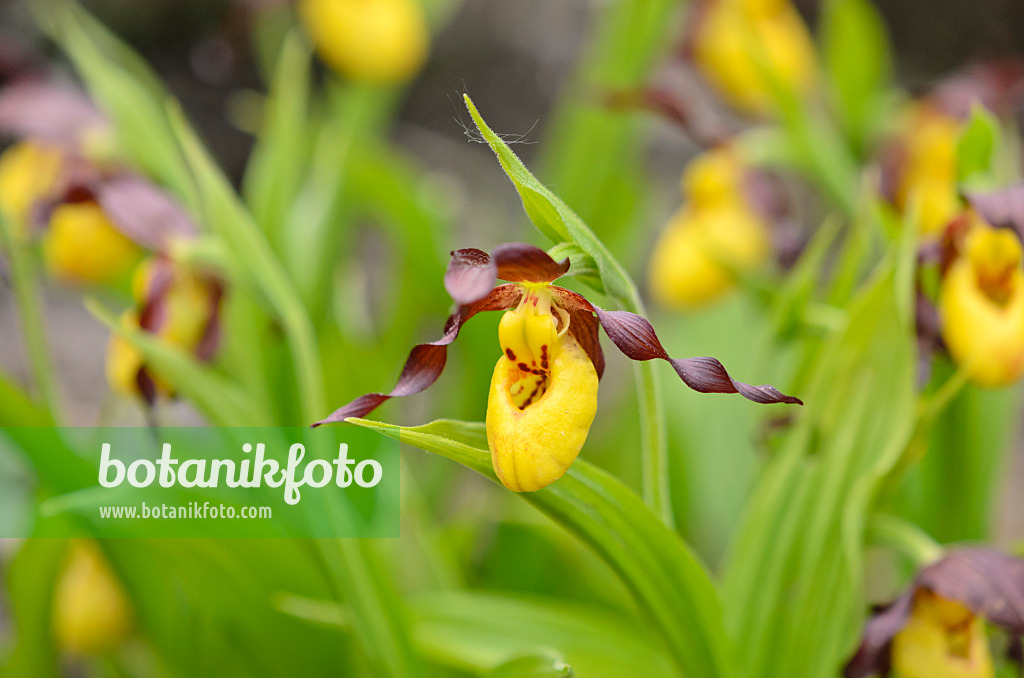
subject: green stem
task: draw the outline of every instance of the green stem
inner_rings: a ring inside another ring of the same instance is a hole
[[[961,391],[967,383],[967,373],[961,369],[948,378],[944,383],[929,396],[922,398],[919,407],[919,420],[926,425],[945,410],[951,402]]]
[[[641,427],[641,439],[642,445],[641,468],[643,496],[645,502],[662,521],[670,528],[674,526],[669,479],[668,464],[667,432],[665,422],[664,409],[661,398],[660,380],[651,361],[635,364],[635,376],[638,393]]]
[[[37,287],[35,267],[22,243],[18,242],[11,230],[9,221],[0,213],[0,243],[7,252],[10,264],[12,286],[16,297],[25,347],[37,392],[54,420],[60,421],[60,406],[59,393],[49,353],[44,321],[41,313],[42,301]]]
[[[867,528],[867,539],[869,543],[888,547],[907,557],[917,568],[935,561],[942,555],[943,548],[930,536],[915,524],[897,516],[885,514],[874,514],[869,520]]]

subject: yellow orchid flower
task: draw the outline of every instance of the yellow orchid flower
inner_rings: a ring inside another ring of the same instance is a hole
[[[344,75],[358,81],[383,84],[392,84],[405,82],[418,72],[425,60],[429,49],[429,33],[423,11],[417,0],[301,0],[300,7],[302,20],[320,55],[328,65]]]
[[[42,242],[44,257],[49,273],[57,280],[66,284],[97,285],[113,283],[125,277],[142,257],[142,249],[116,228],[100,206],[95,201],[59,204],[52,212]]]
[[[769,114],[773,108],[772,86],[762,69],[766,69],[783,86],[797,93],[805,93],[811,90],[817,81],[817,59],[813,41],[805,24],[792,4],[784,0],[706,0],[698,11],[693,48],[694,61],[708,80],[730,104],[743,111],[754,114]]]
[[[315,426],[365,416],[391,398],[412,395],[428,388],[443,373],[448,346],[454,342],[465,322],[481,311],[505,310],[498,332],[502,354],[492,374],[486,421],[487,437],[496,476],[508,489],[519,492],[539,490],[560,478],[573,463],[585,442],[596,413],[598,385],[605,365],[597,331],[602,327],[618,349],[633,360],[661,359],[670,363],[686,386],[703,393],[738,393],[757,403],[801,403],[797,398],[786,396],[770,385],[754,386],[733,380],[715,358],[672,359],[662,347],[650,323],[640,315],[622,311],[605,311],[570,290],[551,284],[569,271],[569,259],[557,262],[539,248],[517,243],[499,246],[492,255],[476,249],[456,250],[445,275],[445,285],[459,309],[448,319],[442,339],[417,346],[411,351],[396,385],[389,394],[372,393],[360,396],[319,422]],[[498,278],[510,282],[495,287]]]
[[[683,175],[682,185],[686,204],[671,218],[653,250],[648,270],[648,285],[655,299],[663,305],[680,309],[695,308],[719,298],[735,286],[737,273],[754,270],[770,257],[771,247],[768,225],[746,196],[744,185],[745,169],[731,149],[721,148],[703,154],[690,163]]]
[[[145,260],[134,273],[132,287],[137,306],[121,315],[123,327],[143,330],[169,345],[191,353],[201,360],[211,360],[219,342],[220,308],[223,291],[221,283],[213,276],[184,267],[162,255]],[[113,334],[107,346],[106,372],[108,383],[114,391],[123,395],[141,396],[151,404],[158,395],[173,396],[173,390],[146,365],[141,355],[132,344],[119,336]]]
[[[15,232],[22,237],[39,236],[48,273],[62,283],[76,285],[105,285],[124,279],[141,258],[145,248],[163,251],[172,239],[193,237],[196,230],[188,216],[173,199],[151,183],[128,171],[95,159],[92,155],[110,134],[109,126],[91,102],[77,90],[46,83],[13,85],[0,90],[0,130],[23,139],[0,156],[0,211],[13,225]]]
[[[903,211],[913,204],[918,211],[919,232],[925,237],[934,237],[962,210],[957,187],[957,149],[960,133],[960,121],[927,104],[919,104],[909,117],[901,152],[898,184],[895,197],[897,207]]]
[[[1019,237],[1009,229],[996,229],[978,219],[966,234],[961,255],[955,259],[946,272],[939,292],[939,308],[942,336],[951,356],[965,370],[972,381],[984,386],[994,387],[1006,385],[1019,379],[1024,370],[1024,269],[1022,265],[1022,249]]]
[[[25,141],[15,144],[0,154],[0,212],[10,225],[15,236],[21,239],[28,239],[31,209],[40,201],[51,195],[58,183],[65,155],[61,148],[43,143]]]
[[[991,657],[984,631],[982,620],[961,603],[943,598],[929,591],[919,591],[915,596],[911,613],[905,625],[893,639],[892,660],[894,673],[900,678],[990,678],[994,675]]]
[[[95,543],[90,541],[74,540],[54,592],[52,618],[53,628],[58,647],[73,655],[96,655],[114,649],[129,635],[134,625],[132,607],[125,590]]]
[[[568,331],[570,324],[569,314],[556,305],[553,294],[544,285],[528,284],[517,308],[506,312],[499,325],[499,339],[503,352],[494,369],[488,402],[486,426],[494,470],[504,485],[515,491],[535,491],[562,477],[582,448],[597,411],[598,375],[590,358]]]
[[[1024,561],[990,549],[965,548],[952,551],[919,571],[906,591],[888,606],[873,614],[864,628],[861,644],[844,669],[844,678],[863,678],[889,675],[895,678],[994,678],[994,667],[986,636],[986,621],[1008,633],[1017,643],[1024,634]]]

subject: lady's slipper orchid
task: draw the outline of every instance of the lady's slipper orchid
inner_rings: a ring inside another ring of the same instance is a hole
[[[11,226],[14,236],[20,240],[26,240],[29,236],[28,226],[34,204],[52,193],[57,185],[65,158],[64,152],[58,147],[46,144],[27,141],[15,144],[0,155],[0,214]]]
[[[1024,81],[1024,65],[1013,62],[990,62],[973,65],[939,83],[927,96],[911,103],[899,127],[898,136],[888,143],[881,162],[882,176],[881,191],[901,212],[911,207],[918,210],[918,229],[922,236],[933,240],[963,209],[963,203],[959,196],[958,177],[959,145],[963,124],[978,106],[1001,118],[1008,119],[1019,113],[1021,101],[1020,94]]]
[[[1017,234],[1010,230],[994,228],[974,217],[976,223],[964,234],[961,254],[954,259],[945,272],[939,295],[939,309],[942,337],[953,359],[965,370],[972,381],[984,386],[995,387],[1009,384],[1019,379],[1024,370],[1024,272],[1021,242]]]
[[[494,470],[504,485],[514,491],[535,491],[561,478],[580,452],[595,416],[598,381],[605,365],[598,334],[599,325],[625,356],[638,361],[666,359],[687,386],[703,393],[738,393],[757,403],[801,403],[799,399],[784,395],[771,385],[754,386],[733,380],[715,358],[672,359],[662,347],[650,323],[640,315],[622,311],[606,311],[590,303],[582,296],[552,283],[569,271],[569,259],[557,263],[544,251],[526,244],[508,244],[498,247],[491,256],[475,248],[453,251],[444,284],[459,308],[448,319],[441,340],[416,346],[411,352],[394,389],[388,394],[370,393],[357,398],[315,425],[363,417],[390,398],[420,393],[434,383],[444,369],[448,345],[455,341],[462,326],[480,311],[504,310],[498,333],[502,352],[492,376],[487,412],[486,429]],[[494,287],[498,278],[509,282]]]
[[[132,607],[126,592],[95,543],[90,541],[74,540],[71,545],[66,564],[59,577],[53,600],[53,631],[59,648],[73,655],[95,655],[113,649],[128,636],[134,626]]]
[[[648,272],[649,287],[656,300],[667,306],[683,309],[696,307],[718,298],[734,286],[737,272],[753,270],[770,256],[771,244],[767,222],[748,195],[747,188],[748,172],[732,149],[723,147],[705,153],[690,163],[683,175],[682,186],[686,203],[672,218],[654,248]]]
[[[913,205],[918,211],[919,232],[926,237],[935,237],[962,208],[957,189],[957,149],[960,133],[960,121],[930,103],[919,103],[914,107],[905,124],[905,133],[891,158],[896,176],[893,197],[895,205],[902,211]]]
[[[108,284],[126,277],[143,256],[144,249],[164,250],[171,239],[192,237],[196,231],[191,221],[173,199],[147,181],[127,171],[89,157],[106,131],[105,122],[89,101],[76,92],[52,84],[13,85],[0,92],[0,131],[23,139],[0,156],[0,208],[19,239],[41,241],[48,270],[59,281],[72,284]]]
[[[353,79],[366,82],[385,84],[401,83],[411,78],[421,67],[426,58],[429,46],[429,34],[422,8],[417,0],[302,0],[300,6],[302,19],[320,55],[332,68]]]
[[[863,678],[874,675],[901,678],[992,678],[994,674],[992,660],[985,635],[984,620],[1005,630],[1018,642],[1024,633],[1024,561],[996,551],[979,549],[963,549],[950,552],[940,560],[922,569],[905,592],[892,603],[872,616],[865,627],[860,647],[845,668],[844,678]]]
[[[766,81],[765,69],[783,86],[798,94],[809,91],[817,81],[816,56],[813,42],[806,26],[796,10],[788,0],[706,0],[695,9],[692,45],[693,59],[703,74],[730,104],[747,113],[764,114],[772,110],[772,84]]]
[[[142,263],[135,272],[132,288],[138,306],[121,316],[124,327],[140,329],[155,336],[167,344],[192,353],[200,360],[211,360],[219,343],[220,311],[223,288],[220,282],[210,275],[184,267],[163,256],[156,256]],[[125,395],[141,396],[149,405],[154,402],[158,394],[171,395],[171,388],[147,367],[138,351],[124,339],[113,335],[107,349],[107,377],[112,390]]]

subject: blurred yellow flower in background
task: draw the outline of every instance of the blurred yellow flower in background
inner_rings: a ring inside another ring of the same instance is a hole
[[[717,299],[734,287],[737,273],[755,269],[768,259],[771,249],[768,226],[747,197],[744,186],[745,168],[731,148],[719,148],[705,153],[691,162],[684,173],[682,182],[685,204],[671,219],[655,245],[648,271],[648,285],[655,299],[663,305],[680,309],[694,308]]]
[[[977,219],[965,238],[961,255],[953,262],[946,273],[940,290],[939,305],[943,338],[953,359],[966,371],[969,378],[980,385],[992,387],[1007,385],[1017,380],[1024,371],[1024,277],[1021,242],[1015,233],[1006,229],[995,229]]]
[[[136,306],[122,314],[121,323],[127,329],[141,329],[168,345],[195,355],[199,360],[209,360],[215,351],[218,341],[219,313],[222,290],[219,282],[211,276],[179,264],[164,256],[154,256],[141,263],[133,274],[132,291]],[[106,378],[112,390],[123,395],[140,396],[151,402],[157,394],[167,396],[173,395],[172,389],[146,366],[142,356],[130,342],[115,334],[108,343],[106,362]]]
[[[106,376],[108,384],[114,392],[127,396],[136,396],[141,395],[140,374],[144,366],[144,362],[140,353],[131,343],[114,333],[108,343],[106,355]],[[132,309],[122,314],[120,320],[122,327],[126,329],[138,329],[139,325],[138,316]],[[165,393],[165,389],[157,387],[158,392]]]
[[[894,675],[900,678],[991,678],[994,674],[991,656],[984,633],[983,620],[958,601],[949,600],[928,591],[918,591],[914,599],[912,611],[905,625],[894,637],[892,643],[892,660]]]
[[[332,68],[353,80],[381,84],[393,84],[405,82],[417,73],[426,59],[429,48],[429,34],[422,8],[417,0],[302,0],[300,7],[302,20],[322,59]]]
[[[68,284],[97,285],[113,283],[121,279],[129,273],[142,257],[143,250],[118,230],[98,204],[92,201],[61,204],[53,210],[42,241],[44,257],[49,273],[58,281]]]
[[[707,0],[699,15],[694,44],[694,60],[704,75],[728,103],[743,111],[754,114],[769,114],[773,107],[772,85],[768,78],[776,79],[778,84],[796,93],[806,93],[813,88],[817,80],[817,60],[813,41],[805,24],[792,4],[785,0]]]
[[[919,232],[925,236],[933,236],[939,233],[961,209],[957,191],[957,149],[960,133],[960,121],[925,103],[915,105],[907,121],[904,136],[900,175],[895,198],[897,207],[903,211],[913,204],[919,212]]]
[[[57,185],[64,160],[64,152],[59,148],[48,144],[26,141],[15,144],[0,154],[0,212],[10,224],[15,236],[23,239],[28,237],[28,226],[31,210],[38,201],[50,195]]]
[[[54,595],[52,617],[53,630],[58,646],[66,652],[77,655],[101,654],[117,647],[130,633],[134,625],[132,607],[126,592],[97,545],[90,541],[74,540],[71,545],[66,563],[59,577]]]

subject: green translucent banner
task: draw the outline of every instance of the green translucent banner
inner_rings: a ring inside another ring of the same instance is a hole
[[[399,474],[398,443],[356,427],[315,428],[0,428],[0,537],[59,537],[78,536],[135,538],[254,537],[399,537]]]

